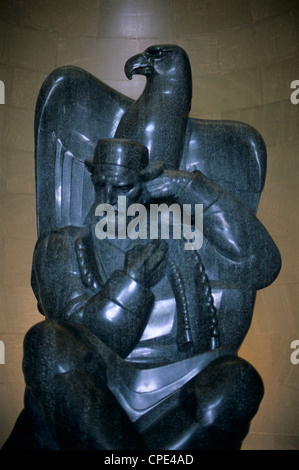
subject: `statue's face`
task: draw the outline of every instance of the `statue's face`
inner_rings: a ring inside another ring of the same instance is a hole
[[[139,202],[143,188],[143,184],[138,174],[132,172],[123,168],[120,173],[114,172],[112,168],[102,169],[102,171],[96,178],[96,182],[95,186],[97,195],[97,203],[102,204],[107,203],[112,205],[117,212],[118,196],[125,196],[127,199],[127,207],[132,204]]]

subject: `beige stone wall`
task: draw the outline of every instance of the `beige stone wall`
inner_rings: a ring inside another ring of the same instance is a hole
[[[299,449],[299,365],[290,363],[291,341],[299,338],[298,207],[299,106],[290,102],[290,83],[299,78],[299,0],[0,0],[0,79],[5,83],[5,103],[0,106],[0,338],[5,347],[5,364],[0,364],[0,446],[7,437],[22,407],[24,383],[21,369],[23,336],[29,327],[40,320],[30,286],[30,278],[32,251],[36,240],[35,211],[33,123],[35,102],[41,85],[49,72],[60,65],[73,64],[83,67],[116,89],[134,98],[138,97],[144,85],[143,76],[127,81],[123,71],[124,62],[132,55],[155,43],[176,43],[185,48],[190,58],[193,72],[194,92],[191,116],[242,120],[254,126],[263,134],[268,150],[268,174],[258,214],[279,247],[283,261],[281,274],[273,285],[258,294],[252,326],[239,354],[250,361],[262,375],[265,385],[265,396],[242,449]]]

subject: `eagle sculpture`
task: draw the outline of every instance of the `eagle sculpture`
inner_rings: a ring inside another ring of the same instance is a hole
[[[125,66],[126,78],[131,79],[133,74],[141,74],[146,76],[146,85],[140,98],[126,111],[119,124],[115,134],[115,138],[128,138],[139,142],[148,147],[151,161],[163,160],[165,167],[175,169],[179,168],[181,161],[184,145],[188,117],[191,106],[192,90],[192,83],[190,63],[186,53],[182,48],[164,45],[149,47],[143,54],[139,54],[128,60]]]
[[[146,85],[139,99],[135,101],[111,88],[86,71],[74,66],[64,66],[51,73],[45,81],[38,96],[35,119],[35,149],[38,234],[54,227],[69,225],[82,225],[94,198],[93,187],[83,161],[92,155],[97,141],[102,138],[122,137],[139,141],[148,147],[151,161],[162,160],[167,168],[178,168],[190,171],[198,169],[211,180],[224,188],[255,213],[264,184],[266,167],[266,150],[264,142],[258,131],[244,123],[233,121],[196,119],[189,117],[192,94],[191,68],[186,52],[178,45],[156,45],[150,47],[143,53],[130,58],[125,65],[125,73],[129,79],[135,74],[146,75]]]

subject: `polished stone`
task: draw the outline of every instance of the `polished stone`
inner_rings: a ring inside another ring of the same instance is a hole
[[[120,94],[83,70],[73,67],[63,67],[53,72],[44,83],[38,99],[36,117],[36,155],[38,239],[33,258],[32,287],[45,320],[32,327],[25,337],[23,366],[26,385],[25,408],[5,448],[76,449],[239,449],[263,397],[263,383],[258,373],[249,363],[238,357],[238,351],[250,326],[256,293],[273,282],[280,270],[280,255],[268,232],[255,216],[265,179],[266,151],[263,139],[255,129],[241,122],[194,119],[189,117],[192,93],[191,71],[187,53],[177,45],[152,46],[127,61],[125,68],[128,79],[134,74],[146,75],[146,87],[138,100],[134,101]],[[199,250],[185,250],[183,240],[167,240],[97,239],[95,209],[100,204],[106,203],[117,209],[117,197],[124,194],[131,204],[176,203],[180,206],[203,204],[204,244]],[[26,441],[20,444],[18,433],[27,429]]]

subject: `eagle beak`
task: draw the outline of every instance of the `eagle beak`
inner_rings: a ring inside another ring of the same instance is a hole
[[[143,55],[141,54],[137,54],[131,58],[126,62],[124,70],[126,75],[129,80],[131,80],[133,75],[136,74],[144,75],[148,75],[152,73],[152,68],[151,64],[147,58]]]

